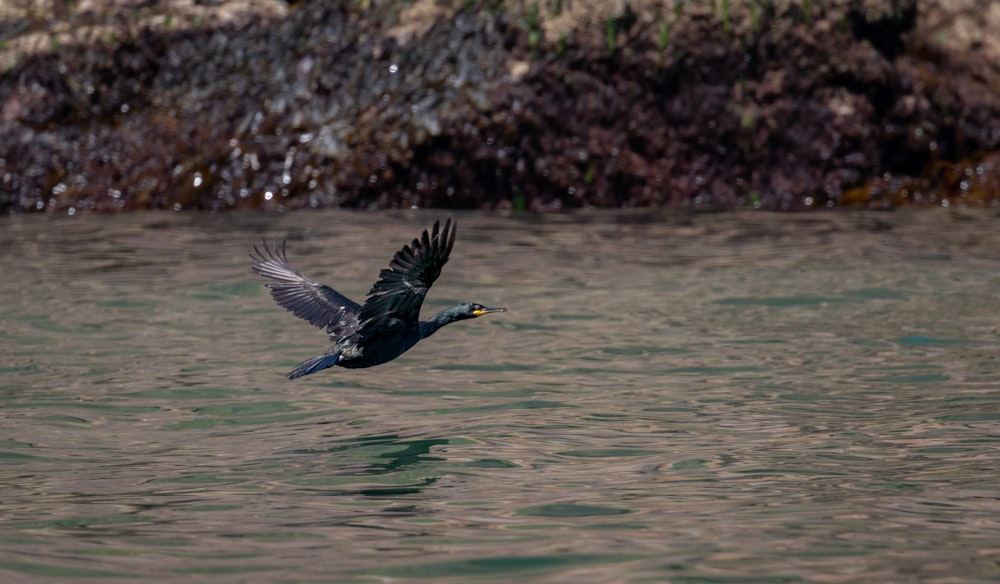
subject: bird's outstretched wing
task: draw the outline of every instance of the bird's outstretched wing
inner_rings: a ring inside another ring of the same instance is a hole
[[[422,303],[430,287],[440,275],[442,267],[447,262],[455,240],[456,224],[448,219],[441,230],[439,222],[435,223],[430,233],[425,229],[420,238],[396,252],[387,269],[381,270],[379,279],[369,292],[360,313],[361,333],[378,330],[382,324],[390,320],[398,320],[410,325],[418,322]]]
[[[254,244],[254,252],[251,256],[251,268],[260,275],[276,281],[265,285],[270,289],[272,297],[281,306],[315,326],[326,329],[329,334],[338,338],[352,331],[358,325],[358,315],[361,310],[360,305],[327,286],[318,283],[300,274],[290,266],[286,258],[284,241],[279,245],[271,245],[265,239],[262,251]]]

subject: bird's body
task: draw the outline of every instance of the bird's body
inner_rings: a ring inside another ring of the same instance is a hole
[[[419,314],[423,299],[449,257],[455,238],[455,226],[449,219],[441,230],[437,221],[430,234],[426,229],[421,237],[398,251],[367,295],[364,304],[358,304],[329,287],[318,283],[300,274],[291,267],[285,255],[284,243],[271,247],[265,240],[262,251],[255,246],[250,267],[259,274],[275,281],[267,284],[275,301],[281,306],[314,325],[326,330],[333,344],[327,352],[304,362],[289,374],[290,380],[336,365],[348,368],[363,368],[383,364],[398,357],[446,324],[495,312],[503,312],[505,308],[488,308],[475,303],[460,304],[441,311],[427,321],[419,321]]]

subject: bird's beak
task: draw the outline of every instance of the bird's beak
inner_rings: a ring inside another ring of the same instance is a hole
[[[492,308],[484,307],[484,308],[473,311],[473,315],[476,317],[491,313],[501,312],[505,312],[508,310],[504,307],[500,307]]]

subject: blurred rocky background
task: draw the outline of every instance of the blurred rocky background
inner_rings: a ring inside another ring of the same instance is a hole
[[[0,213],[98,210],[347,207],[429,207],[550,210],[584,207],[745,206],[780,209],[917,205],[999,206],[1000,197],[1000,3],[990,0],[701,0],[556,0],[482,1],[460,0],[3,0],[0,4]]]

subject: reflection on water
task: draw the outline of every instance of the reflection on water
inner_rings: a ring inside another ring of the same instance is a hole
[[[327,346],[318,331],[275,306],[248,267],[248,250],[260,238],[287,238],[299,269],[359,300],[396,249],[440,214],[161,215],[5,218],[0,225],[0,388],[1,572],[11,579],[181,578],[205,573],[230,581],[527,580],[553,582],[715,582],[996,580],[1000,529],[1000,294],[1000,217],[986,212],[926,212],[883,214],[594,214],[504,218],[460,216],[458,244],[424,311],[471,299],[511,309],[507,314],[448,327],[395,362],[369,370],[331,370],[290,383],[284,372]]]

